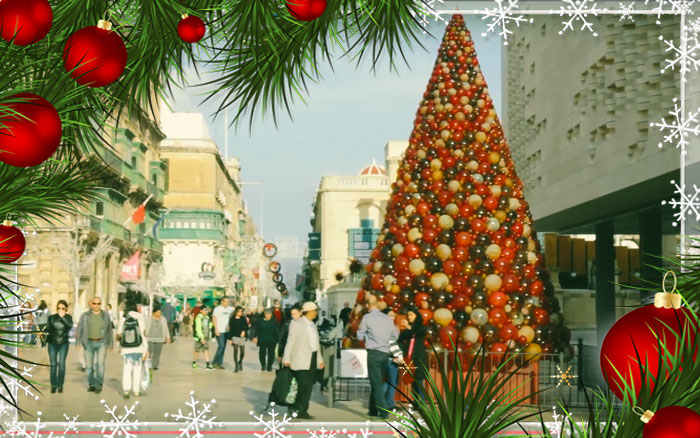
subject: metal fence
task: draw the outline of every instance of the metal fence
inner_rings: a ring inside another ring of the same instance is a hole
[[[573,344],[574,355],[556,354],[541,354],[538,360],[525,366],[513,378],[513,382],[505,388],[513,388],[523,384],[523,391],[540,392],[537,396],[530,397],[522,404],[539,406],[546,410],[561,404],[573,408],[587,408],[586,395],[584,391],[597,390],[604,388],[609,392],[600,372],[598,347],[585,345],[580,339],[577,344]],[[327,359],[329,375],[330,404],[336,401],[368,400],[370,391],[368,378],[348,378],[340,377],[340,352],[337,344],[324,346],[324,355]],[[440,371],[437,369],[440,363],[447,368],[454,358],[454,352],[442,351],[440,362],[434,354],[429,356],[430,372],[436,382],[441,383]],[[486,353],[486,359],[490,364],[490,369],[494,369],[501,355],[494,353]],[[516,353],[513,363],[524,362],[524,353]],[[561,380],[562,372],[574,377],[567,382]],[[469,356],[465,353],[459,353],[466,359],[461,360],[465,368]],[[618,401],[613,404],[617,409],[622,404]],[[588,398],[592,401],[594,397],[589,393]]]

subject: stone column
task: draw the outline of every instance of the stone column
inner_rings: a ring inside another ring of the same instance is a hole
[[[615,323],[615,259],[614,236],[614,224],[613,220],[608,220],[595,225],[596,240],[595,245],[596,258],[595,262],[596,272],[596,314],[597,346],[602,345],[603,340],[609,329]]]

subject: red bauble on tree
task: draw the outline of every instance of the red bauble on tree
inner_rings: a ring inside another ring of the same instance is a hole
[[[23,233],[17,228],[13,226],[11,221],[4,221],[2,225],[0,225],[0,263],[12,263],[19,259],[25,251],[26,243]]]
[[[301,21],[312,21],[320,17],[325,11],[327,4],[327,0],[288,0],[286,5],[291,15],[295,18]]]
[[[624,388],[634,386],[637,396],[639,396],[643,373],[640,367],[646,370],[646,379],[656,380],[659,369],[659,357],[663,350],[658,343],[663,342],[670,354],[676,354],[682,331],[687,328],[686,341],[695,339],[698,328],[694,323],[689,310],[680,307],[680,295],[664,293],[658,293],[654,303],[637,309],[627,314],[615,323],[608,332],[601,347],[601,368],[603,375],[611,390],[618,398],[624,400]],[[647,384],[653,388],[654,382],[648,380]]]
[[[5,40],[19,46],[25,46],[39,41],[45,37],[52,26],[53,14],[48,0],[4,0],[0,2],[0,36]]]
[[[206,32],[206,27],[203,21],[198,17],[184,14],[181,21],[179,23],[177,29],[177,33],[182,40],[189,43],[195,43],[200,41],[204,36]]]
[[[654,413],[647,411],[641,416],[641,420],[646,423],[643,429],[643,438],[700,438],[700,415],[691,409],[679,406],[669,406],[658,410]]]
[[[100,20],[97,26],[91,26],[80,29],[71,35],[65,45],[63,56],[65,69],[80,84],[92,87],[103,87],[112,83],[120,77],[126,67],[127,55],[125,44],[119,35],[111,30],[112,24],[108,21]]]
[[[60,118],[55,108],[46,99],[31,93],[21,93],[10,97],[10,99],[21,99],[25,102],[7,103],[3,105],[19,114],[0,117],[0,122],[4,124],[5,128],[0,129],[0,160],[6,164],[18,167],[26,167],[38,165],[51,156],[59,146],[62,134],[62,127]]]

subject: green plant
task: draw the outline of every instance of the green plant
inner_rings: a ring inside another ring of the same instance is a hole
[[[497,363],[492,365],[483,345],[464,367],[461,356],[465,354],[454,347],[451,352],[453,359],[445,362],[432,347],[438,359],[439,377],[443,389],[429,373],[427,377],[428,388],[426,401],[414,393],[409,396],[402,393],[404,397],[410,400],[414,411],[404,409],[404,413],[396,414],[410,432],[422,438],[492,438],[499,432],[537,414],[520,405],[534,394],[518,395],[518,391],[527,381],[508,391],[505,384],[532,361],[519,359],[518,355],[506,354],[499,357]],[[397,429],[398,433],[405,437],[410,436]],[[448,369],[452,370],[451,377]]]

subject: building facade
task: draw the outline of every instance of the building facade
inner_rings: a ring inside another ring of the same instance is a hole
[[[309,244],[304,269],[306,299],[317,299],[332,315],[337,302],[347,298],[348,292],[344,292],[342,298],[329,289],[357,279],[350,278],[348,270],[350,260],[356,259],[364,264],[368,263],[370,255],[376,244],[376,239],[383,224],[386,207],[390,194],[390,189],[401,155],[408,146],[408,142],[392,141],[385,146],[385,166],[381,166],[374,162],[360,171],[358,175],[340,176],[335,175],[322,177],[314,201],[311,222],[313,232],[309,234]],[[346,290],[352,290],[353,299],[357,289],[353,285]]]
[[[117,308],[120,294],[125,292],[127,285],[146,293],[157,291],[161,277],[162,245],[152,233],[164,201],[168,171],[167,164],[160,158],[160,142],[165,137],[158,124],[149,118],[146,113],[140,112],[137,117],[123,119],[112,132],[110,146],[97,148],[97,155],[86,158],[105,162],[107,173],[101,199],[91,204],[78,215],[65,216],[61,224],[56,226],[40,223],[27,238],[27,253],[19,269],[19,282],[36,288],[35,298],[37,302],[44,299],[52,310],[58,300],[63,299],[69,303],[71,313],[78,313],[86,309],[88,300],[94,296],[102,296],[103,302]],[[124,263],[136,254],[138,278],[124,282],[121,274]],[[135,225],[130,216],[146,200],[144,221]]]

